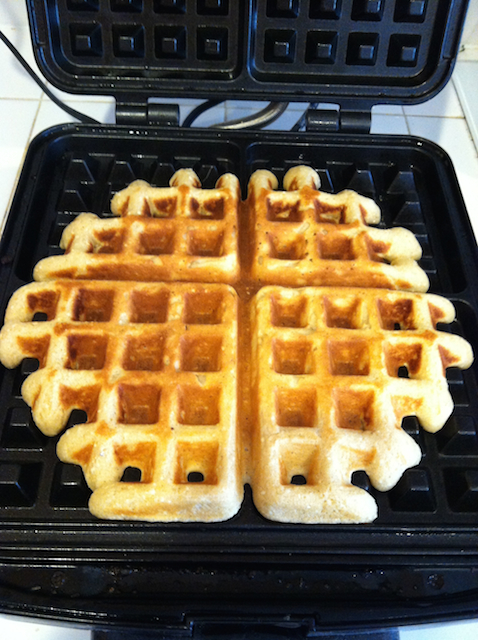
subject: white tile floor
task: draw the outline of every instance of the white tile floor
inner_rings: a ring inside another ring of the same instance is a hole
[[[442,146],[452,159],[474,229],[478,237],[478,119],[478,60],[470,60],[469,52],[458,63],[451,81],[438,96],[421,105],[409,106],[384,105],[375,107],[372,112],[372,133],[381,134],[413,135],[426,138]],[[0,142],[0,230],[7,213],[28,144],[35,136],[51,126],[74,120],[55,105],[26,74],[4,45],[0,42],[0,120],[2,127]],[[56,640],[66,636],[72,640],[87,640],[90,631],[52,625],[0,615],[0,636],[42,640]],[[0,27],[33,67],[37,69],[32,52],[24,0],[0,0]],[[476,640],[478,636],[478,620],[445,624],[403,628],[400,632],[401,640]],[[111,97],[70,95],[56,92],[73,107],[104,123],[114,122],[114,103]],[[196,123],[200,126],[208,126],[214,123],[246,116],[262,108],[267,103],[232,102],[228,101],[203,115]],[[287,110],[270,128],[286,129],[291,127],[301,115],[304,104],[291,104]],[[184,100],[181,104],[181,119],[200,101]]]

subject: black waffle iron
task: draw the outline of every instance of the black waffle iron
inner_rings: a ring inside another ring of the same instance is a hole
[[[451,74],[466,9],[466,0],[27,0],[35,56],[46,78],[64,91],[115,96],[117,125],[63,125],[42,132],[30,145],[0,247],[1,315],[13,291],[32,280],[32,268],[39,259],[59,252],[61,231],[82,210],[108,216],[111,196],[137,177],[162,187],[180,167],[193,167],[207,189],[227,170],[238,176],[244,191],[252,171],[268,168],[280,178],[293,164],[309,164],[318,170],[324,191],[337,192],[348,187],[376,200],[383,211],[382,227],[404,226],[414,232],[424,249],[421,264],[430,278],[431,291],[452,299],[458,318],[447,330],[463,335],[478,353],[478,252],[451,162],[441,148],[419,138],[370,134],[370,112],[375,103],[416,103],[437,94]],[[28,359],[17,370],[0,369],[0,609],[5,612],[116,629],[126,627],[154,631],[155,637],[196,638],[222,636],[309,638],[327,631],[389,626],[471,617],[478,613],[478,362],[468,371],[449,370],[448,379],[456,409],[443,430],[434,436],[423,431],[412,417],[403,426],[419,442],[424,455],[420,466],[407,471],[394,490],[383,494],[370,489],[378,503],[379,517],[373,524],[334,526],[288,525],[266,521],[254,508],[248,487],[242,509],[231,521],[215,524],[162,524],[98,521],[87,512],[88,492],[80,468],[57,461],[55,438],[45,438],[32,422],[30,411],[21,399],[20,386],[36,365]],[[172,98],[176,97],[286,101],[335,105],[309,110],[303,132],[181,128]]]

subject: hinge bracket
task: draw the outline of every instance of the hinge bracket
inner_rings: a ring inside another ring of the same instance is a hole
[[[146,100],[128,99],[118,98],[116,102],[116,123],[125,125],[148,126],[152,125],[163,126],[179,126],[179,105],[175,104],[171,104],[151,103]]]
[[[351,110],[340,108],[339,110],[315,109],[309,109],[306,114],[306,130],[311,132],[315,131],[349,133],[370,133],[371,119],[371,110]]]

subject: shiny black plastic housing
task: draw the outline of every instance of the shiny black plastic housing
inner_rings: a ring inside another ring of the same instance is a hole
[[[329,102],[366,109],[377,103],[422,101],[432,97],[451,75],[467,4],[465,0],[78,0],[27,0],[36,58],[45,76],[56,86],[71,93],[121,95],[205,98]]]

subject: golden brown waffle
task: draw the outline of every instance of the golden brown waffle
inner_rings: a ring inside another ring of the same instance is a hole
[[[136,281],[197,281],[217,283],[234,283],[239,273],[237,242],[240,194],[238,179],[231,174],[225,174],[218,181],[215,189],[201,189],[199,179],[192,170],[183,169],[176,172],[171,179],[169,188],[156,188],[139,179],[113,197],[112,212],[119,217],[102,219],[91,213],[80,214],[64,231],[59,245],[66,251],[64,255],[48,257],[37,264],[34,273],[34,279],[40,281],[58,278],[127,280]]]
[[[311,167],[300,166],[289,170],[284,178],[284,191],[276,191],[279,183],[273,173],[265,170],[256,171],[250,178],[248,196],[249,215],[254,221],[253,236],[252,278],[259,283],[291,286],[320,285],[374,287],[420,291],[426,291],[429,286],[428,278],[416,262],[421,256],[421,247],[412,233],[404,228],[380,229],[367,226],[380,222],[380,210],[373,201],[348,190],[335,195],[318,191],[320,180],[318,175]]]
[[[172,176],[170,189],[158,189],[138,180],[113,198],[112,211],[118,217],[106,219],[83,213],[63,232],[65,255],[46,258],[34,269],[37,282],[25,286],[12,295],[0,335],[0,360],[8,367],[15,367],[25,358],[37,358],[40,368],[26,379],[21,391],[39,428],[50,437],[63,431],[74,408],[87,412],[87,422],[69,428],[59,439],[58,452],[61,461],[81,465],[92,493],[89,508],[97,517],[166,521],[218,521],[230,518],[240,509],[245,481],[252,483],[254,503],[268,519],[290,522],[364,522],[376,518],[375,499],[350,482],[354,470],[366,470],[374,487],[386,491],[396,483],[405,469],[420,462],[420,447],[400,428],[403,417],[415,414],[425,429],[435,431],[443,425],[453,408],[445,376],[447,366],[469,367],[472,359],[471,346],[460,337],[435,330],[438,322],[452,322],[454,307],[444,298],[410,291],[427,289],[428,280],[416,262],[422,252],[413,235],[404,229],[374,229],[381,215],[374,202],[347,190],[336,196],[319,192],[319,175],[308,167],[297,167],[286,173],[283,192],[275,191],[278,182],[270,172],[260,170],[251,176],[246,214],[240,218],[238,179],[226,173],[212,190],[202,190],[195,173],[184,169]],[[140,472],[140,481],[130,481],[129,467]]]
[[[283,522],[327,523],[372,521],[377,515],[375,501],[367,492],[351,484],[351,476],[355,470],[365,470],[374,486],[383,491],[390,489],[408,467],[418,464],[421,457],[420,448],[401,427],[402,418],[414,414],[426,430],[434,432],[444,425],[453,408],[444,371],[448,366],[469,367],[473,358],[470,345],[461,337],[435,330],[437,322],[452,322],[455,310],[449,301],[434,295],[368,289],[306,288],[293,290],[277,287],[265,287],[256,296],[252,309],[253,359],[253,392],[257,409],[254,442],[253,478],[254,502],[264,516]]]
[[[59,280],[54,282],[29,284],[18,290],[10,301],[0,339],[0,358],[7,367],[15,367],[24,358],[38,358],[41,367],[24,381],[22,393],[39,428],[48,435],[55,435],[63,429],[73,408],[87,412],[88,422],[68,429],[58,443],[58,455],[62,461],[82,465],[89,486],[93,491],[89,508],[97,517],[171,521],[216,521],[228,519],[238,511],[243,496],[242,474],[236,428],[237,344],[237,299],[235,291],[226,285],[178,284],[153,284]],[[128,466],[141,470],[141,482],[120,482]],[[45,314],[46,321],[33,321],[38,313]]]

